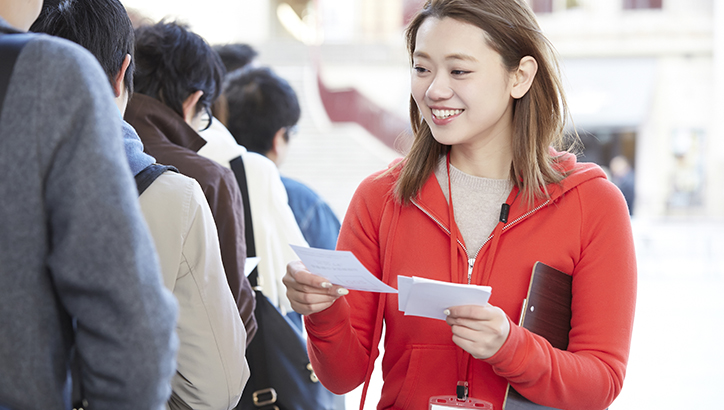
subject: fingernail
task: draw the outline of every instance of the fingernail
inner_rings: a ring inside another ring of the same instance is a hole
[[[321,285],[321,287],[326,288],[331,288],[333,285],[329,282],[323,282]]]
[[[343,288],[339,288],[337,291],[338,294],[341,295],[346,295],[350,292],[347,289]]]
[[[443,315],[449,316],[451,312],[450,311],[449,309],[445,309],[443,313],[445,314]]]

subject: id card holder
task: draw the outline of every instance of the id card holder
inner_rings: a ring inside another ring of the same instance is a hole
[[[468,398],[465,400],[459,400],[457,396],[453,395],[448,396],[434,396],[429,399],[429,410],[439,410],[462,409],[493,410],[495,409],[490,402],[473,398]]]

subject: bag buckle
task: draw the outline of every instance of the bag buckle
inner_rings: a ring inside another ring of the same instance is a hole
[[[313,369],[311,363],[308,363],[306,367],[310,372],[310,380],[314,383],[318,383],[319,381],[318,376],[317,378],[316,374]]]
[[[252,398],[255,406],[260,407],[272,404],[277,401],[277,394],[274,388],[270,387],[270,388],[261,389],[256,391],[252,393]],[[278,409],[275,405],[274,408]]]

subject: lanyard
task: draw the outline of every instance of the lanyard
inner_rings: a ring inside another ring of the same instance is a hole
[[[450,235],[451,278],[450,276],[451,282],[457,283],[455,282],[463,283],[461,279],[458,271],[457,248],[458,230],[454,218],[453,200],[452,196],[450,172],[450,152],[448,152],[446,160],[447,173],[449,206],[448,205],[449,213]],[[457,280],[452,276],[457,273],[458,275]]]
[[[459,233],[454,217],[454,213],[450,174],[450,152],[448,152],[446,160],[448,184],[449,212],[450,236],[451,282],[464,283],[464,278],[458,270],[458,250],[457,245]],[[458,347],[457,349],[458,365],[458,380],[456,388],[456,393],[458,400],[467,400],[468,396],[468,386],[467,375],[471,357],[469,353]],[[457,274],[457,279],[452,276]]]
[[[446,163],[448,186],[450,237],[450,249],[451,267],[450,280],[454,283],[465,283],[465,275],[458,270],[458,249],[457,244],[460,234],[454,218],[454,212],[452,192],[452,186],[450,174],[450,151],[447,152]],[[458,380],[456,388],[456,393],[458,400],[467,400],[469,391],[467,377],[471,361],[471,354],[458,347],[457,349],[458,369]],[[510,206],[506,201],[501,207],[501,213],[499,221],[493,232],[493,240],[483,275],[483,282],[489,281],[492,269],[492,265],[502,231],[503,226],[507,223]],[[452,276],[457,274],[457,279]],[[517,197],[517,191],[513,200]],[[511,192],[508,201],[513,193]]]

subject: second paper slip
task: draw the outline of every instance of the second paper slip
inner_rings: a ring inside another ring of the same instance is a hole
[[[417,277],[398,276],[399,304],[398,308],[407,315],[425,317],[435,319],[446,320],[444,310],[454,306],[470,305],[485,306],[491,294],[491,287],[443,282]]]

